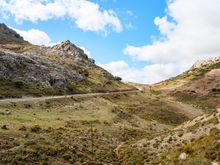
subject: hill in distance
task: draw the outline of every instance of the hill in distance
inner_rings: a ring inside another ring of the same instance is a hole
[[[95,65],[94,60],[89,58],[83,51],[69,41],[65,41],[57,45],[50,47],[32,45],[26,41],[14,31],[10,29],[5,25],[1,23],[0,28],[0,94],[1,98],[0,103],[0,164],[47,164],[58,165],[62,164],[69,165],[95,164],[132,165],[136,164],[145,165],[218,165],[220,161],[220,95],[219,91],[220,63],[220,58],[214,58],[198,62],[189,70],[178,76],[156,84],[148,85],[131,83],[127,84],[122,83],[119,78],[113,76],[103,69]],[[109,93],[94,96],[88,95],[72,95],[68,97],[42,97],[34,100],[31,98],[11,99],[11,97],[57,95],[80,93],[105,92]],[[120,93],[112,93],[108,91],[132,90],[134,86],[143,90],[137,91]]]
[[[192,104],[205,110],[208,112],[220,107],[220,98],[219,100],[220,94],[220,57],[215,57],[203,61],[199,61],[194,64],[191,69],[178,76],[165,81],[154,85],[153,88],[156,90],[160,91],[166,96],[174,97],[175,98],[180,101],[190,104]]]
[[[183,109],[188,110],[192,113],[196,110],[200,110],[201,114],[194,118],[180,124],[167,132],[163,132],[159,135],[157,135],[153,138],[149,138],[147,137],[140,140],[128,143],[118,148],[118,154],[121,160],[131,157],[126,162],[132,161],[133,163],[140,160],[146,164],[177,165],[185,164],[190,165],[203,164],[207,165],[218,164],[220,163],[220,142],[219,144],[220,136],[220,89],[220,57],[215,57],[203,61],[199,61],[194,64],[191,69],[183,73],[178,76],[153,85],[145,90],[161,98],[165,98],[166,102],[174,101],[180,103],[178,107],[189,105],[195,109],[192,109],[188,106]],[[187,111],[183,112],[186,116]]]
[[[57,95],[79,93],[88,93],[97,92],[114,91],[134,89],[134,87],[121,82],[120,78],[115,77],[105,70],[96,65],[94,60],[89,58],[84,52],[84,51],[69,41],[64,41],[57,45],[50,47],[32,45],[26,41],[24,41],[22,37],[13,30],[9,28],[4,24],[0,24],[0,79],[0,94],[2,98],[11,97],[21,97],[27,95],[35,96],[48,95]]]

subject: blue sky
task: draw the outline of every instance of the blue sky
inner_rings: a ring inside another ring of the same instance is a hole
[[[214,38],[207,38],[210,33],[205,31],[210,27],[202,27],[207,35],[200,38],[196,38],[193,33],[200,33],[195,27],[206,24],[211,16],[219,17],[218,8],[219,4],[218,0],[213,5],[217,10],[213,12],[209,8],[212,4],[205,0],[201,1],[197,0],[192,1],[188,0],[174,0],[170,1],[164,0],[127,0],[125,1],[119,0],[41,0],[36,2],[29,0],[0,0],[0,22],[3,22],[17,30],[20,34],[25,36],[29,35],[30,40],[34,42],[37,40],[37,44],[45,41],[45,44],[53,44],[68,39],[75,44],[86,49],[96,61],[96,63],[100,65],[114,74],[120,76],[126,81],[132,81],[144,83],[150,83],[159,81],[176,75],[187,69],[194,62],[201,59],[214,56],[218,53],[219,49],[213,48],[205,44],[205,49],[201,52],[197,51],[197,41],[206,37],[207,43]],[[211,27],[216,26],[213,21],[208,23]],[[203,15],[196,12],[203,8]],[[198,21],[198,18],[204,18],[204,21]],[[183,60],[179,61],[183,56],[188,56]],[[188,40],[193,43],[187,45]],[[29,31],[33,29],[38,31]],[[207,19],[205,17],[210,15]]]
[[[162,16],[164,13],[166,1],[164,0],[139,0],[138,3],[133,0],[126,0],[126,4],[124,1],[104,0],[93,0],[92,2],[99,4],[101,8],[106,9],[113,9],[121,20],[125,27],[130,23],[133,27],[129,28],[124,27],[123,31],[119,33],[111,32],[106,36],[100,32],[84,31],[76,27],[73,21],[67,18],[59,19],[54,19],[46,21],[40,21],[36,23],[33,23],[29,21],[25,21],[21,24],[17,24],[14,20],[13,17],[9,19],[2,19],[1,17],[1,22],[4,22],[8,25],[20,30],[37,29],[44,31],[48,34],[54,43],[68,39],[72,42],[76,44],[84,47],[90,51],[94,59],[99,63],[106,63],[110,61],[121,60],[125,60],[132,65],[133,63],[132,59],[124,55],[123,54],[123,50],[127,44],[142,45],[146,43],[151,43],[151,35],[158,35],[158,31],[154,23],[154,18],[157,16]],[[136,63],[136,68],[145,64]]]

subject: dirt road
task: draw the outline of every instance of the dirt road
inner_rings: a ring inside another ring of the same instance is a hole
[[[107,95],[120,94],[133,93],[142,92],[139,90],[131,90],[129,91],[125,91],[111,92],[95,93],[79,94],[68,95],[56,96],[52,96],[36,97],[30,97],[18,98],[14,98],[4,99],[0,100],[0,104],[11,103],[23,102],[30,101],[39,101],[55,99],[65,98],[78,97],[87,97],[96,96]]]

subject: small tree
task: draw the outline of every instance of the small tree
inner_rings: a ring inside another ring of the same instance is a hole
[[[118,81],[122,81],[122,78],[121,77],[115,76],[115,80]]]

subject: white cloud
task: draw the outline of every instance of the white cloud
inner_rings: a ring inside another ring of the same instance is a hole
[[[128,64],[124,61],[115,61],[105,64],[97,64],[113,74],[114,76],[118,76],[123,78],[123,81],[140,82],[144,79],[145,74],[143,70],[139,70],[134,68],[130,68]]]
[[[219,19],[220,15],[220,0],[168,0],[167,14],[163,18],[156,17],[154,22],[161,34],[158,39],[154,40],[152,44],[146,45],[140,47],[128,45],[124,51],[124,53],[138,60],[145,61],[150,61],[156,65],[150,66],[150,70],[159,73],[168,77],[178,74],[187,69],[197,60],[203,59],[214,56],[219,56],[220,52],[220,46],[219,48],[220,38],[220,23]],[[152,67],[158,66],[157,65],[165,66],[169,65],[173,66],[168,70],[167,70],[162,67],[155,67],[159,70],[155,71]]]
[[[43,31],[36,29],[26,30],[28,31],[20,30],[10,27],[14,30],[24,38],[24,40],[25,40],[33,44],[38,45],[50,45],[51,43],[51,39],[48,35],[48,34]]]
[[[98,64],[102,67],[113,74],[113,75],[118,76],[123,78],[123,81],[128,82],[132,82],[147,83],[149,84],[164,80],[169,76],[175,73],[172,73],[176,70],[175,65],[171,64],[156,64],[147,66],[141,69],[136,69],[138,68],[131,67],[124,61],[114,61],[106,64]],[[163,70],[166,72],[161,72],[161,70]]]
[[[88,55],[89,58],[93,57],[91,56],[91,52],[89,50],[82,46],[78,46],[79,48],[83,50],[86,55]]]
[[[30,22],[45,21],[51,19],[61,18],[66,17],[71,19],[75,21],[76,25],[81,29],[87,31],[103,32],[107,34],[111,28],[114,32],[121,32],[123,29],[121,22],[113,10],[102,10],[98,4],[91,2],[87,0],[40,0],[36,1],[32,0],[0,0],[0,13],[4,18],[8,15],[9,16],[13,16],[18,23],[22,23],[24,21],[32,21]]]
[[[167,19],[167,16],[165,16],[161,18],[160,17],[156,17],[154,20],[154,23],[157,27],[158,25],[159,30],[161,33],[162,34],[166,36],[172,32],[172,31],[175,27],[175,23],[171,22],[170,23]]]

